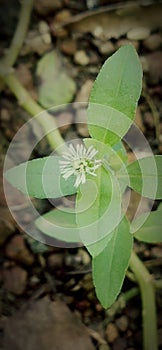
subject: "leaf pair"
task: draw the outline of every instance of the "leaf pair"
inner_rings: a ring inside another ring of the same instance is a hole
[[[93,276],[96,292],[100,301],[105,308],[109,307],[115,300],[121,288],[131,253],[133,240],[133,236],[130,232],[129,224],[122,211],[121,203],[122,195],[127,185],[143,195],[152,198],[162,198],[162,181],[161,177],[162,169],[161,156],[143,158],[127,166],[127,156],[121,140],[132,124],[142,85],[142,72],[141,65],[136,52],[132,45],[123,46],[111,57],[104,64],[94,84],[91,94],[88,109],[88,125],[91,138],[84,140],[86,147],[93,146],[99,151],[97,155],[102,161],[102,166],[96,170],[96,177],[88,176],[87,181],[77,192],[75,209],[61,208],[50,211],[36,220],[36,226],[49,236],[68,242],[81,242],[85,245],[92,256]],[[33,160],[8,170],[6,177],[9,182],[26,194],[39,198],[55,198],[73,194],[77,191],[74,185],[75,178],[71,176],[66,182],[60,174],[59,157],[50,156],[40,159]]]

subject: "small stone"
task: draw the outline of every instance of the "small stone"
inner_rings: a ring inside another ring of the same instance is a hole
[[[109,343],[113,343],[115,340],[116,339],[117,339],[119,335],[116,325],[114,323],[110,323],[107,325],[106,332],[106,336]]]
[[[153,256],[157,258],[162,258],[162,247],[161,246],[157,247],[159,246],[155,247],[154,246],[151,250]]]
[[[71,12],[69,10],[65,9],[62,10],[56,14],[55,19],[54,17],[55,22],[59,23],[62,22],[66,22],[71,16]],[[59,1],[61,0],[57,0]]]
[[[32,265],[34,261],[34,257],[33,256],[27,248],[25,244],[24,237],[20,235],[15,235],[6,246],[6,256],[16,261],[22,262],[27,265]]]
[[[41,34],[45,34],[45,33],[49,32],[49,27],[47,23],[48,22],[42,21],[41,20],[38,24],[38,29]]]
[[[55,10],[60,8],[62,4],[60,0],[54,0],[56,1],[50,0],[36,0],[34,3],[35,8],[37,12],[41,15],[46,15]]]
[[[64,134],[68,131],[72,123],[73,117],[73,115],[71,113],[67,112],[63,112],[55,119],[56,121],[56,123],[61,133]]]
[[[151,51],[153,51],[159,49],[160,49],[160,48],[162,45],[162,36],[159,34],[154,34],[150,35],[147,39],[145,39],[143,43],[144,47]]]
[[[4,122],[5,123],[10,121],[11,117],[9,110],[7,108],[3,108],[2,107],[0,116],[1,122]]]
[[[105,55],[110,55],[115,51],[115,47],[113,43],[110,41],[106,41],[108,42],[102,42],[100,46],[98,47],[100,52]]]
[[[139,28],[134,28],[129,31],[128,30],[127,37],[128,39],[133,40],[144,40],[149,37],[150,33],[150,29],[145,27],[137,27]]]
[[[125,350],[127,347],[127,342],[125,338],[118,337],[113,344],[113,350]]]
[[[70,56],[75,54],[77,48],[76,46],[76,42],[74,40],[70,39],[66,39],[62,41],[61,45],[61,49],[64,54],[65,52],[65,54]]]
[[[110,350],[110,348],[108,344],[102,344],[99,346],[99,350]]]
[[[82,86],[78,93],[77,94],[75,101],[78,102],[82,103],[86,103],[88,102],[91,91],[92,90],[93,82],[92,80],[88,79]]]
[[[79,52],[78,50],[74,56],[74,59],[75,63],[76,63],[82,66],[85,66],[89,64],[89,58],[85,51],[83,50],[79,50]]]
[[[116,49],[120,48],[121,46],[126,45],[129,43],[131,43],[138,52],[139,48],[139,44],[138,40],[131,40],[125,39],[121,39],[117,41],[116,45]]]
[[[47,262],[49,267],[56,268],[57,266],[57,268],[62,266],[63,262],[64,259],[62,254],[60,253],[61,254],[57,253],[59,254],[52,254],[48,257]]]
[[[89,135],[88,127],[87,122],[87,110],[82,108],[80,109],[78,109],[76,113],[76,117],[75,122],[77,131],[80,136],[84,137],[88,137]]]
[[[116,320],[116,324],[119,330],[123,332],[125,332],[127,330],[128,326],[128,318],[124,315],[122,316]]]
[[[22,268],[18,266],[11,267],[13,268],[3,270],[3,275],[4,287],[9,291],[16,295],[21,295],[25,291],[27,283],[27,271]]]
[[[103,40],[105,38],[104,31],[102,26],[96,26],[93,31],[93,36],[98,39]]]

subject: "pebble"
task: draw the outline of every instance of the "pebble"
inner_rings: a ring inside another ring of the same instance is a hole
[[[110,348],[108,344],[102,344],[99,346],[99,350],[110,350]]]
[[[49,255],[48,260],[47,258],[47,262],[48,266],[53,268],[60,267],[62,266],[63,262],[64,259],[63,254],[55,253],[57,254],[53,254]]]
[[[92,34],[93,34],[94,37],[101,40],[105,39],[105,37],[103,27],[98,25],[98,26],[95,27]]]
[[[88,137],[89,135],[88,127],[87,122],[87,110],[82,108],[81,108],[77,110],[76,115],[75,122],[77,131],[80,136],[84,137]]]
[[[75,63],[76,63],[82,66],[85,66],[89,64],[89,60],[90,61],[88,56],[84,50],[80,50],[76,52],[74,56],[74,59]]]
[[[120,331],[125,332],[127,330],[128,326],[128,318],[124,315],[122,316],[116,320],[116,325]]]
[[[153,256],[157,258],[162,258],[162,247],[161,246],[157,247],[159,246],[155,247],[154,246],[151,250]]]
[[[4,287],[9,291],[16,295],[22,295],[26,288],[27,282],[27,271],[22,268],[18,266],[11,267],[13,268],[3,270],[3,275]]]
[[[57,126],[58,126],[61,133],[64,134],[68,131],[72,123],[73,117],[73,115],[71,113],[67,112],[63,112],[55,119],[56,121]]]
[[[128,39],[133,40],[144,40],[149,37],[150,33],[150,29],[145,27],[137,27],[139,28],[134,28],[129,31],[128,30],[127,37]]]
[[[27,265],[32,265],[34,261],[34,257],[33,256],[28,249],[25,244],[24,237],[20,235],[15,235],[9,242],[6,247],[6,248],[5,252],[7,257],[13,259],[13,260],[21,262]]]
[[[109,343],[113,343],[115,340],[116,339],[117,339],[119,335],[118,330],[115,324],[114,323],[110,323],[107,325],[106,332],[106,336],[107,340]]]
[[[101,53],[105,55],[111,55],[115,50],[115,45],[110,41],[106,41],[108,42],[101,42],[100,46],[98,46],[98,48],[100,52]]]
[[[114,341],[113,346],[113,350],[125,350],[127,347],[127,342],[125,338],[121,338],[121,336],[119,339],[119,337]]]
[[[46,15],[52,11],[53,11],[60,8],[61,6],[61,1],[59,0],[54,0],[56,1],[50,0],[36,0],[34,3],[35,8],[37,12],[41,15]]]
[[[139,42],[140,41],[136,40],[121,39],[117,41],[116,45],[116,49],[120,48],[121,46],[126,45],[129,43],[131,43],[138,52],[139,48]]]
[[[78,102],[82,103],[86,103],[88,102],[91,91],[92,90],[93,82],[91,79],[87,79],[89,80],[86,80],[77,94],[75,101]]]
[[[76,43],[74,40],[70,39],[66,39],[62,41],[61,45],[61,49],[63,53],[69,56],[73,56],[75,53],[77,48]]]
[[[153,51],[159,49],[160,49],[160,48],[162,45],[162,36],[159,34],[154,34],[150,35],[147,39],[145,39],[143,43],[144,47],[151,51]]]

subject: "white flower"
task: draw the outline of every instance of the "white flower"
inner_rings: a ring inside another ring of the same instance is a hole
[[[77,187],[81,184],[84,184],[86,181],[86,174],[90,174],[91,175],[96,176],[95,171],[97,168],[101,166],[102,162],[101,160],[95,159],[95,157],[98,152],[93,146],[91,146],[87,149],[81,144],[82,145],[77,144],[76,148],[76,150],[72,144],[68,147],[69,152],[64,152],[62,157],[66,160],[60,160],[60,167],[61,173],[65,179],[66,180],[72,175],[76,176],[76,180],[74,186]]]

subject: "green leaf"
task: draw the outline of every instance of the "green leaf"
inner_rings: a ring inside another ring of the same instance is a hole
[[[101,69],[93,86],[90,98],[88,110],[88,122],[90,135],[94,138],[108,144],[113,145],[119,141],[126,133],[131,125],[134,117],[138,100],[140,96],[142,85],[142,70],[140,61],[134,47],[130,44],[122,47],[105,62]]]
[[[158,210],[151,212],[147,219],[141,227],[135,232],[134,237],[139,240],[144,242],[151,243],[155,243],[162,242],[162,211],[158,209]],[[147,213],[140,216],[135,220],[134,219],[133,225],[134,227],[137,226],[139,227],[141,223],[143,223],[144,220],[147,214]]]
[[[147,157],[139,159],[132,163],[127,166],[128,176],[129,174],[130,186],[131,188],[141,194],[142,196],[154,199],[161,199],[162,197],[162,156],[150,156],[152,157]]]
[[[44,198],[56,198],[76,193],[76,189],[74,186],[75,179],[71,176],[66,182],[60,174],[59,160],[62,158],[55,156],[43,157],[45,158],[36,159],[23,163],[8,170],[5,174],[5,178],[15,187],[21,191],[29,196],[43,199]]]
[[[111,168],[107,170],[103,167],[99,167],[96,172],[97,177],[89,176],[86,183],[80,187],[80,192],[78,192],[76,202],[76,221],[80,230],[80,234],[82,241],[92,256],[98,255],[104,248],[107,244],[111,237],[112,231],[116,227],[118,222],[121,218],[121,195],[122,195],[118,181]],[[106,152],[115,152],[108,146],[103,144],[96,140],[87,139],[83,140],[88,148],[92,144],[98,151],[97,157],[101,159]]]
[[[60,209],[55,209],[51,211],[50,211],[37,219],[36,218],[35,224],[37,227],[39,229],[45,234],[49,236],[65,242],[81,242],[81,239],[79,234],[80,232],[76,224],[76,217],[74,211],[74,209],[68,208],[58,208]]]
[[[64,63],[60,54],[56,52],[52,51],[47,53],[39,60],[36,73],[39,81],[38,92],[39,102],[46,108],[57,106],[61,104],[67,103],[71,102],[75,93],[76,89],[76,85],[73,79],[71,78],[66,70]]]
[[[93,271],[93,278],[97,296],[104,308],[107,308],[111,306],[120,292],[123,282],[128,265],[131,253],[133,241],[133,235],[129,231],[129,227],[128,223],[125,218],[124,218],[116,229],[111,239],[108,243],[104,250],[97,256],[93,260],[93,265],[92,263]]]

